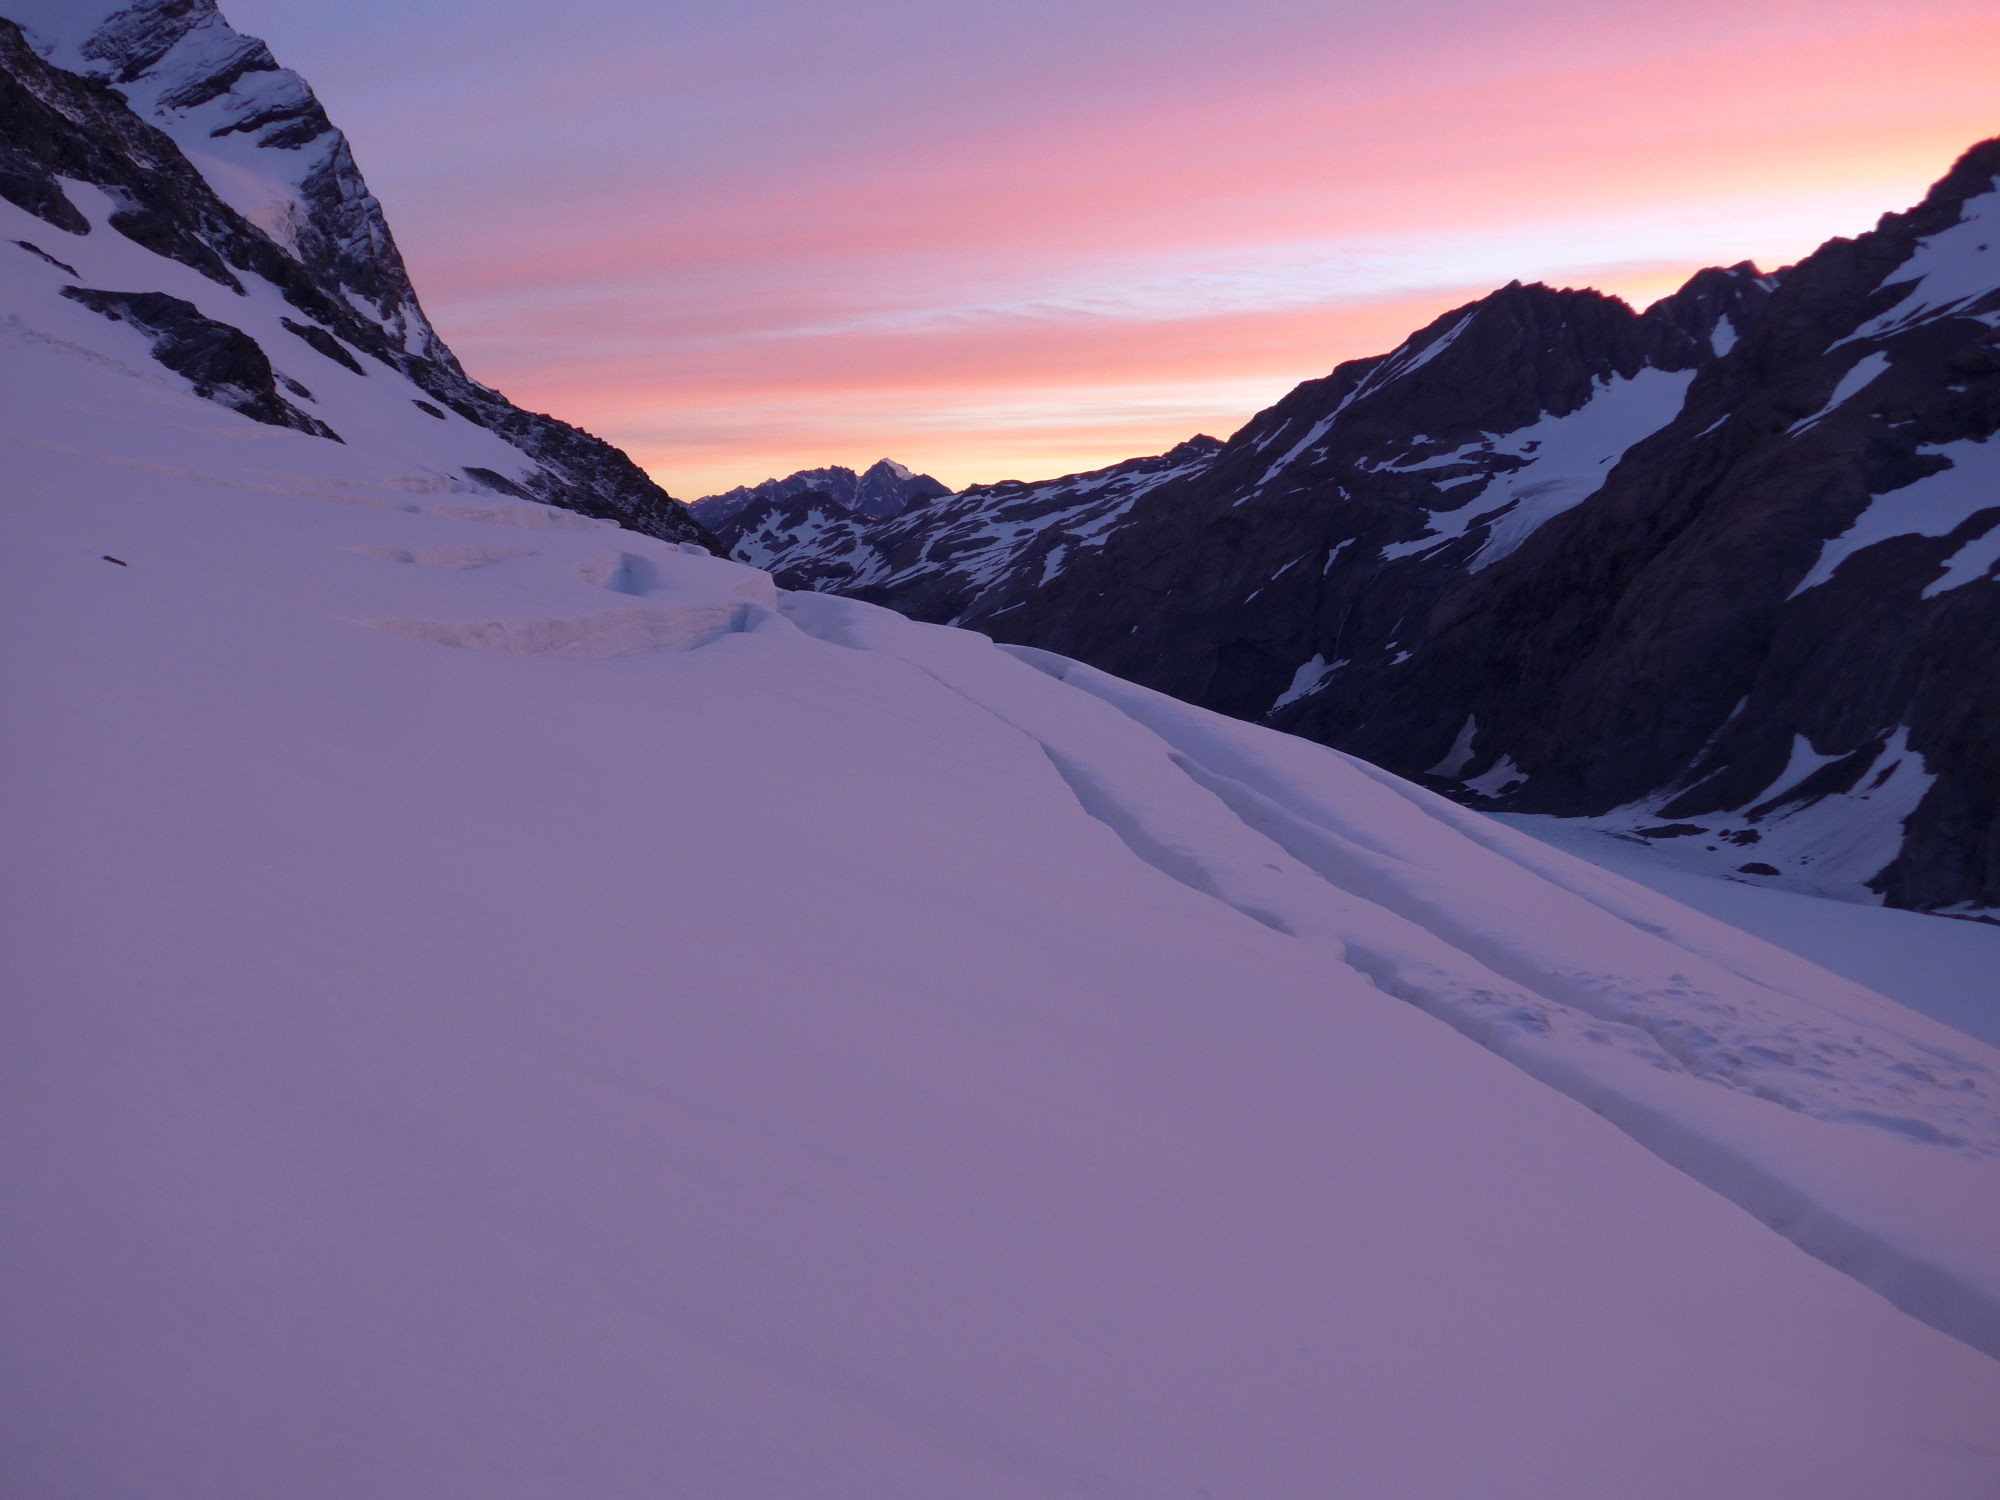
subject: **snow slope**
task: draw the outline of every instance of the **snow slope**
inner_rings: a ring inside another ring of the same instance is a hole
[[[881,1497],[1195,1497],[1572,1500],[1971,1500],[2000,1482],[2000,1349],[1994,1053],[1771,948],[1327,750],[1202,712],[1065,661],[823,595],[785,595],[754,569],[452,480],[500,439],[417,411],[386,369],[357,378],[300,343],[292,368],[346,443],[251,421],[153,364],[140,334],[61,297],[62,273],[6,241],[30,236],[59,258],[146,254],[112,235],[26,236],[0,233],[5,669],[5,993],[0,1313],[12,1359],[0,1377],[0,1490],[11,1496]]]

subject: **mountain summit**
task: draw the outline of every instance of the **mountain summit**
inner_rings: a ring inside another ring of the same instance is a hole
[[[734,521],[743,527],[756,525],[762,510],[810,493],[820,497],[828,510],[869,520],[886,520],[934,497],[950,493],[946,486],[931,476],[917,473],[885,457],[862,472],[839,466],[801,470],[780,479],[768,479],[754,486],[742,486],[693,501],[688,508],[710,530]]]

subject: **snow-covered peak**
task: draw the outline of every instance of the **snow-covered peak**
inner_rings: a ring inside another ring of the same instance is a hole
[[[59,325],[78,307],[150,340],[139,356],[199,395],[248,418],[343,440],[416,421],[432,467],[462,484],[532,497],[676,540],[700,541],[704,532],[623,454],[562,422],[526,412],[467,376],[425,323],[379,208],[305,85],[275,65],[261,44],[230,31],[211,5],[140,4],[86,29],[76,13],[41,8],[40,52],[0,0],[0,205],[15,224],[0,277],[28,276],[33,290],[7,310]],[[61,66],[63,58],[94,70],[108,87]]]
[[[1782,281],[1783,273],[1766,274],[1746,260],[1727,267],[1709,267],[1698,272],[1675,291],[1646,307],[1644,318],[1682,333],[1695,350],[1707,349],[1717,356],[1727,353],[1742,332],[1754,325],[1764,304]]]
[[[220,197],[376,322],[409,354],[446,364],[452,359],[423,313],[380,207],[362,179],[345,136],[333,126],[305,79],[280,65],[263,41],[236,32],[212,0],[144,0],[125,6],[100,0],[0,0],[0,15],[19,22],[42,55],[60,67],[98,77],[116,88],[145,120],[169,134]]]
[[[1203,469],[1224,446],[1211,436],[1197,435],[1165,453],[1040,482],[1007,481],[972,486],[957,494],[914,498],[886,517],[841,502],[820,490],[789,496],[751,497],[719,517],[704,516],[733,557],[770,570],[792,587],[847,593],[875,600],[893,593],[899,608],[922,619],[959,620],[982,599],[1014,582],[1057,577],[1076,549],[1100,547],[1111,532],[1126,523],[1144,496]]]

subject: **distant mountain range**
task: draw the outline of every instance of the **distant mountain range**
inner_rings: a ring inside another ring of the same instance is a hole
[[[1069,550],[1093,546],[1141,497],[1171,480],[1201,471],[1223,445],[1203,435],[1157,457],[1134,459],[1107,468],[1035,484],[1008,482],[976,487],[910,508],[899,516],[876,521],[814,489],[762,503],[712,524],[738,560],[783,572],[790,586],[905,600],[924,619],[942,620],[962,613],[990,588],[1012,601],[1017,581],[1061,564]]]
[[[804,494],[816,494],[835,511],[881,521],[899,515],[913,504],[950,493],[948,487],[929,475],[918,474],[885,457],[861,473],[839,466],[801,470],[781,479],[768,479],[754,486],[742,486],[694,501],[688,509],[710,528],[740,518],[741,527],[761,524],[762,511]]]
[[[958,495],[896,463],[810,470],[681,506],[613,447],[471,380],[426,320],[382,213],[309,87],[206,3],[78,4],[20,0],[11,8],[36,34],[0,27],[0,195],[41,226],[0,247],[58,276],[75,315],[127,326],[159,375],[260,423],[377,447],[415,420],[403,485],[544,501],[673,541],[728,549],[798,587],[845,593],[1077,658],[1205,705],[1350,751],[1484,808],[1583,816],[1745,879],[1970,915],[2000,911],[2000,585],[2000,190],[2000,141],[1974,147],[1918,206],[1771,276],[1746,265],[1706,272],[1643,313],[1598,293],[1512,285],[1444,316],[1391,351],[1306,383],[1230,437],[1043,483],[981,486]],[[150,255],[149,274],[92,279],[61,248],[97,220]],[[185,269],[230,298],[206,305],[152,265]],[[326,394],[367,371],[365,404]]]
[[[841,592],[1074,657],[1198,703],[1319,739],[1486,808],[1585,816],[1739,878],[1968,915],[2000,905],[2000,346],[2000,140],[1970,150],[1918,206],[1770,276],[1748,265],[1705,271],[1642,313],[1600,293],[1513,284],[1443,316],[1383,356],[1348,362],[1257,415],[1225,444],[1198,438],[1167,455],[1038,485],[988,486],[880,523],[806,507],[720,530],[727,546],[794,586]]]

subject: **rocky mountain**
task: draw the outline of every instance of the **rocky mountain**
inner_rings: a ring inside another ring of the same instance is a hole
[[[809,493],[822,495],[836,510],[873,520],[886,520],[925,500],[949,493],[948,487],[931,476],[917,473],[885,457],[861,473],[839,466],[798,471],[782,479],[768,479],[755,486],[742,486],[692,502],[688,509],[712,530],[762,503],[775,504]]]
[[[524,411],[468,376],[426,320],[379,205],[361,179],[348,144],[302,79],[279,66],[264,43],[233,31],[211,0],[8,0],[0,9],[0,197],[35,216],[45,230],[4,247],[69,277],[64,296],[147,337],[153,360],[201,393],[252,419],[343,441],[355,436],[327,418],[315,389],[356,375],[377,381],[375,412],[385,422],[390,407],[441,422],[432,483],[550,503],[668,539],[710,545],[705,530],[617,449],[554,418]],[[106,232],[145,252],[117,260],[117,285],[80,285],[66,243]],[[449,460],[459,422],[504,441],[497,460],[466,465]],[[227,295],[207,307],[167,286],[178,266]]]
[[[882,568],[883,530],[860,527],[838,559],[809,558],[781,535],[754,539],[761,555],[796,578],[1081,659],[1194,701],[1347,749],[1483,807],[1587,817],[1745,880],[1966,914],[2000,907],[2000,580],[2000,189],[2000,141],[1972,149],[1917,207],[1769,277],[1746,265],[1707,271],[1643,313],[1599,293],[1514,284],[1437,320],[1386,355],[1347,363],[1255,417],[1220,450],[1064,549],[1063,523],[987,558],[977,589],[962,587],[946,547],[923,548],[911,531],[972,518],[934,506],[895,537],[904,568]]]
[[[749,506],[715,525],[716,535],[732,557],[772,572],[792,586],[886,602],[926,620],[952,620],[993,605],[1005,610],[1043,579],[1060,572],[1070,554],[1099,546],[1112,529],[1125,522],[1140,499],[1168,482],[1199,474],[1224,447],[1214,438],[1199,435],[1163,454],[1038,483],[1004,481],[917,503],[899,516],[877,522],[813,490]]]

